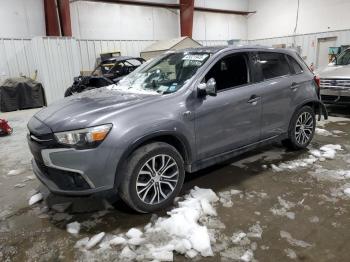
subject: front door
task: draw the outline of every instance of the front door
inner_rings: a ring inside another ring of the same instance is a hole
[[[214,78],[217,84],[217,96],[208,96],[200,98],[195,112],[195,123],[197,152],[199,159],[203,159],[238,148],[256,142],[260,139],[260,128],[261,108],[260,93],[257,85],[251,83],[249,68],[249,59],[247,53],[235,53],[222,57],[208,72],[203,80],[207,82],[210,78]]]

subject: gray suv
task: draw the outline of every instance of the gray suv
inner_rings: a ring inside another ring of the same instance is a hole
[[[145,63],[117,84],[68,97],[39,111],[28,123],[28,143],[34,158],[32,162],[34,172],[38,178],[52,193],[70,195],[88,195],[107,190],[115,190],[130,207],[140,212],[152,212],[170,205],[182,187],[185,175],[229,159],[241,153],[272,142],[281,141],[287,146],[296,149],[305,149],[313,138],[316,123],[315,114],[327,116],[326,109],[320,100],[319,89],[313,75],[296,52],[291,50],[256,47],[225,47],[206,47],[169,52]]]

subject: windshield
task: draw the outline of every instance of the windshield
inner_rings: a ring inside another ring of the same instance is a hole
[[[182,52],[180,53],[171,53],[155,60],[150,61],[139,68],[124,78],[114,87],[115,89],[135,91],[143,91],[163,94],[167,94],[175,92],[181,88],[197,71],[207,60],[210,56],[210,53],[188,52]]]
[[[338,56],[336,60],[336,64],[339,65],[346,65],[350,64],[350,49],[348,49],[346,50],[340,54]]]

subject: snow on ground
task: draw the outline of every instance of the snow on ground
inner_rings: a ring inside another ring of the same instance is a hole
[[[256,223],[249,228],[247,234],[241,230],[234,232],[230,239],[234,246],[226,249],[220,253],[221,256],[230,260],[249,261],[254,261],[254,252],[257,248],[257,243],[253,241],[261,240],[263,231],[259,223]]]
[[[7,176],[13,176],[21,174],[21,173],[25,171],[23,169],[19,169],[17,170],[10,170],[7,174]]]
[[[43,199],[43,195],[40,193],[38,193],[32,196],[31,197],[29,200],[29,205],[33,205],[38,202],[42,200]]]
[[[349,118],[339,117],[337,117],[329,116],[327,120],[323,120],[318,122],[317,124],[319,127],[323,127],[329,123],[339,122],[337,123],[339,124],[346,125],[341,122],[349,122],[350,120]]]
[[[297,255],[295,251],[293,249],[287,248],[288,249],[284,249],[285,254],[286,252],[287,257],[289,257],[291,259],[297,259]]]
[[[66,229],[67,227],[67,232],[71,234],[78,234],[80,230],[81,225],[80,224],[80,223],[76,221],[68,224],[67,223]]]
[[[283,216],[285,216],[290,219],[295,219],[295,213],[289,210],[296,206],[296,204],[283,199],[282,197],[278,196],[278,200],[279,204],[274,205],[270,210],[274,215]]]
[[[219,219],[217,215],[216,207],[220,202],[225,208],[225,204],[235,198],[263,198],[268,197],[266,193],[252,191],[245,193],[239,190],[234,189],[221,192],[217,195],[210,189],[203,189],[196,187],[185,196],[177,199],[175,208],[167,212],[167,216],[163,217],[152,216],[150,223],[142,228],[132,228],[125,232],[116,234],[103,232],[92,237],[93,238],[85,237],[76,242],[75,248],[79,250],[82,261],[110,260],[125,261],[173,261],[175,254],[184,256],[190,259],[200,259],[200,257],[208,257],[212,256],[216,253],[225,258],[234,259],[242,261],[254,261],[254,253],[258,246],[257,241],[262,240],[263,228],[258,220],[255,224],[250,224],[246,230],[239,229],[230,236],[225,235],[223,231],[226,227]],[[225,197],[225,201],[220,200]]]
[[[317,149],[313,149],[309,151],[310,154],[305,158],[283,162],[277,165],[271,163],[271,167],[275,172],[279,172],[287,170],[294,170],[298,168],[304,168],[309,166],[313,164],[318,161],[324,161],[327,159],[334,159],[337,152],[337,151],[341,151],[342,149],[341,145],[338,145],[329,144],[322,146],[319,150]]]
[[[315,133],[318,135],[328,136],[332,136],[333,135],[332,132],[329,131],[325,129],[319,128],[315,128]]]
[[[324,136],[328,136],[339,137],[338,135],[346,135],[346,132],[344,132],[340,130],[327,130],[322,128],[316,127],[315,129],[315,133],[318,135]]]
[[[207,227],[200,222],[216,216],[216,211],[213,205],[220,200],[212,190],[195,187],[189,194],[185,196],[183,200],[178,202],[178,206],[167,213],[168,217],[160,217],[149,223],[142,229],[132,228],[124,234],[114,235],[101,233],[89,239],[85,237],[76,243],[76,248],[80,249],[87,259],[92,257],[95,254],[107,253],[111,256],[121,259],[138,260],[142,260],[172,261],[174,252],[193,258],[199,255],[204,256],[213,256],[210,233]],[[100,242],[99,247],[95,250],[92,248]]]
[[[285,239],[290,245],[300,247],[306,248],[314,246],[313,245],[302,240],[298,240],[292,237],[290,233],[285,231],[280,231],[280,234],[281,238]]]
[[[350,197],[350,188],[345,188],[343,191],[345,195]]]
[[[317,167],[316,170],[308,172],[312,175],[312,176],[321,181],[338,181],[348,179],[350,179],[350,170],[340,170],[342,169],[337,170],[331,169],[333,170],[326,169],[322,167]]]

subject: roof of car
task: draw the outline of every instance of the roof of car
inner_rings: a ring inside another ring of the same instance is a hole
[[[275,48],[267,46],[255,45],[239,45],[235,46],[229,45],[223,45],[221,46],[206,46],[191,48],[184,49],[182,50],[178,50],[181,52],[185,51],[190,52],[201,52],[212,53],[216,53],[222,50],[231,50],[250,49],[268,50],[272,50],[280,52],[286,52],[286,50],[290,50],[291,49]]]

